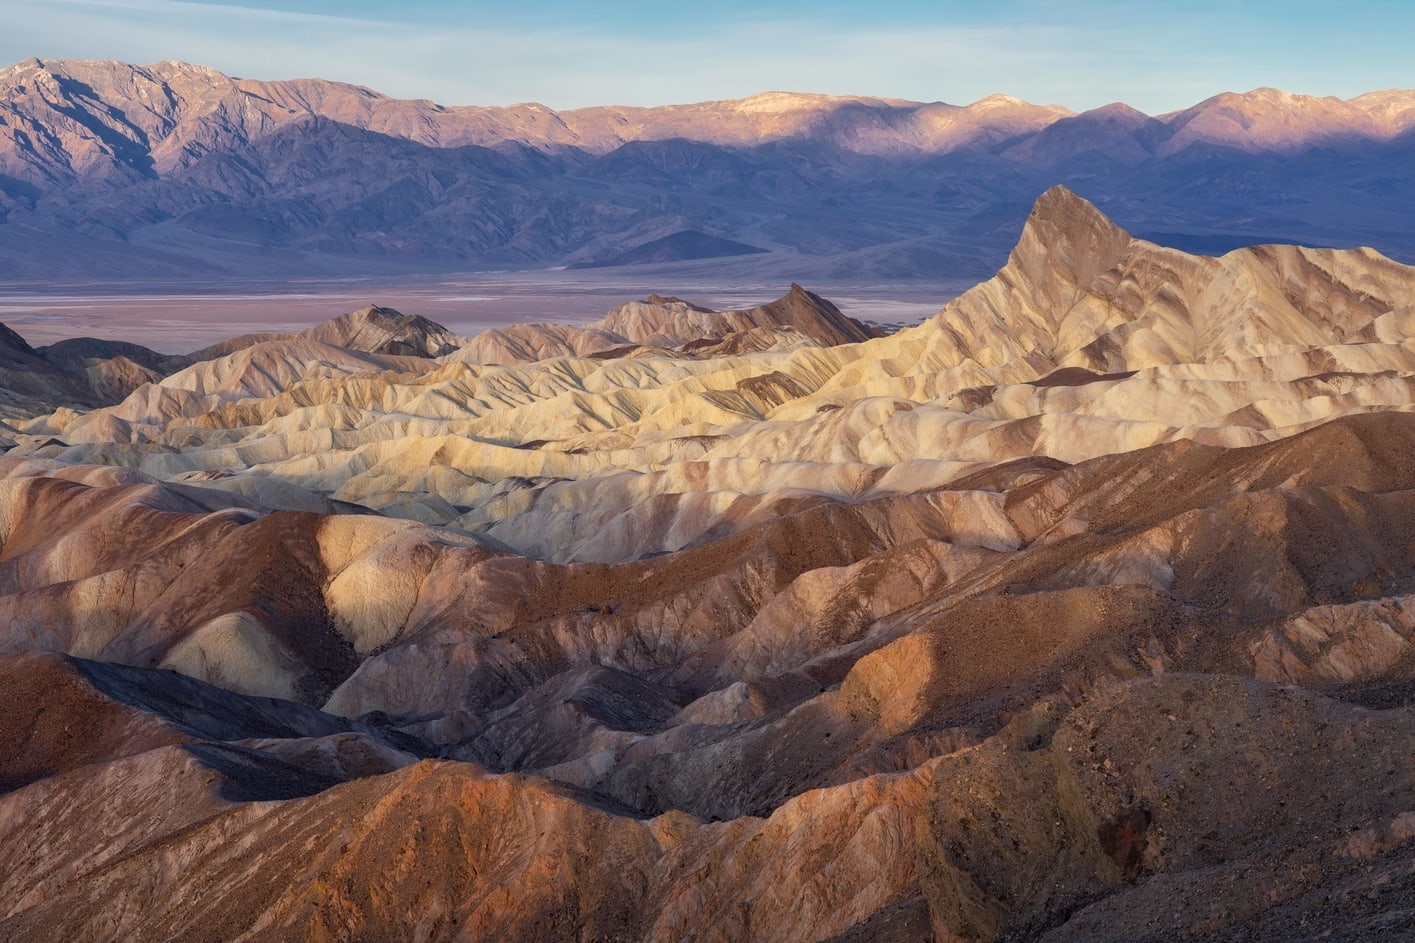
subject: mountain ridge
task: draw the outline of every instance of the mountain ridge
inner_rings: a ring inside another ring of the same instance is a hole
[[[462,340],[418,341],[418,358],[347,349],[302,336],[272,339],[187,368],[92,412],[19,413],[12,422],[18,453],[126,465],[168,480],[208,480],[208,487],[255,493],[280,486],[280,507],[315,508],[330,500],[369,506],[391,516],[456,527],[527,555],[561,561],[621,562],[738,532],[799,501],[854,500],[906,493],[1013,459],[1078,460],[1184,439],[1233,448],[1290,436],[1329,418],[1405,403],[1410,350],[1401,340],[1415,293],[1415,270],[1369,251],[1270,246],[1238,250],[1221,257],[1196,256],[1132,237],[1077,193],[1057,186],[1038,198],[1006,266],[919,325],[879,338],[796,284],[777,302],[742,312],[712,312],[670,296],[625,303],[593,325],[516,325]],[[443,342],[459,348],[429,360]],[[416,336],[445,337],[434,324]]]
[[[265,93],[265,105],[291,113],[322,114],[367,128],[442,146],[517,141],[539,145],[572,144],[603,152],[633,140],[659,140],[680,137],[714,143],[759,143],[770,138],[812,131],[809,117],[783,126],[759,119],[735,129],[725,115],[818,115],[827,108],[853,107],[922,114],[921,127],[937,129],[956,124],[948,118],[1006,111],[1043,124],[1113,108],[1112,104],[1078,112],[1059,105],[1039,105],[996,92],[968,104],[768,90],[742,98],[650,106],[601,105],[559,110],[534,101],[503,106],[438,104],[427,99],[397,99],[361,85],[314,78],[274,80],[235,78],[204,66],[173,59],[138,67],[115,60],[41,60],[33,57],[0,70],[0,89],[9,85],[11,104],[20,79],[70,81],[107,72],[113,74],[112,86],[143,80],[179,81],[184,94],[168,97],[172,105],[190,102],[196,118],[207,118],[222,107],[226,92]],[[1288,116],[1290,129],[1300,131],[1303,123],[1290,121],[1293,112],[1327,119],[1313,129],[1317,135],[1330,134],[1333,123],[1372,136],[1393,137],[1415,126],[1415,89],[1378,89],[1345,99],[1298,94],[1260,86],[1245,92],[1224,91],[1185,109],[1144,116],[1186,127],[1200,117],[1266,118],[1278,111]],[[952,145],[957,138],[925,136],[899,140],[898,144],[925,149]],[[399,107],[419,116],[417,123],[378,116],[378,107]],[[151,113],[177,119],[163,129],[177,132],[188,117],[175,108]],[[460,133],[438,130],[461,118]],[[263,109],[258,116],[267,123],[279,118]],[[711,119],[708,127],[691,123],[697,116]],[[1256,144],[1292,143],[1262,137]],[[205,80],[205,89],[188,81],[194,76]],[[609,122],[619,126],[613,133],[599,126]],[[135,129],[148,123],[128,122]]]
[[[1341,101],[1260,89],[1219,95],[1181,111],[1153,117],[1112,105],[1080,113],[996,95],[965,105],[777,92],[737,100],[641,108],[596,107],[558,112],[541,105],[457,106],[393,99],[361,86],[317,80],[255,81],[173,61],[144,67],[101,61],[28,60],[0,71],[0,255],[12,278],[51,280],[80,272],[122,279],[302,272],[435,271],[633,261],[633,250],[685,231],[768,251],[730,264],[779,279],[921,277],[939,272],[980,277],[1001,262],[1034,194],[1059,181],[1082,191],[1137,230],[1189,234],[1194,240],[1376,246],[1388,254],[1415,259],[1415,186],[1402,171],[1415,148],[1415,92],[1388,89]],[[707,273],[724,262],[694,262]]]

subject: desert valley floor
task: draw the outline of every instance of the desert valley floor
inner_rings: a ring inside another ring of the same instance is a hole
[[[384,307],[363,307],[296,333],[251,333],[178,355],[124,342],[0,335],[0,902],[0,940],[1075,941],[1410,940],[1415,920],[1415,270],[1371,251],[1262,246],[1199,257],[1133,238],[1068,189],[1042,195],[1005,267],[918,325],[885,335],[800,285],[768,304],[729,310],[658,294],[570,324],[521,323],[472,335]]]

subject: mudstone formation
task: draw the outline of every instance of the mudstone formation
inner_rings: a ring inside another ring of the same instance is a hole
[[[36,351],[13,333],[1,337],[0,637],[0,937],[13,940],[842,941],[1408,939],[1415,908],[1415,271],[1372,252],[1266,246],[1198,257],[1133,238],[1066,188],[1042,195],[1005,267],[918,326],[880,337],[801,286],[756,309],[720,313],[665,295],[623,305],[592,326],[523,325],[469,338],[375,305],[296,335],[246,337],[180,358],[90,339]]]

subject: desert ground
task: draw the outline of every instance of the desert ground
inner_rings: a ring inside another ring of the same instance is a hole
[[[239,280],[147,285],[140,283],[7,286],[0,290],[0,320],[38,346],[82,336],[131,341],[172,355],[198,349],[239,334],[297,331],[372,303],[436,321],[467,337],[493,327],[526,322],[580,323],[596,320],[619,304],[654,293],[675,294],[716,309],[746,308],[779,296],[792,279],[768,283],[769,274],[744,281],[714,267],[654,265],[606,274],[583,271],[545,270],[525,272],[286,281]],[[942,279],[906,285],[833,283],[812,286],[857,319],[891,325],[917,324],[969,285],[963,281]]]

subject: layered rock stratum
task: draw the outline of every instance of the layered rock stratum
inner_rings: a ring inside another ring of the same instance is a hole
[[[800,285],[767,306],[723,313],[664,295],[622,305],[593,326],[533,325],[462,339],[425,320],[372,306],[297,335],[252,337],[176,359],[88,340],[37,351],[10,337],[18,370],[0,461],[0,835],[0,935],[7,939],[830,940],[1402,940],[1415,922],[1415,390],[1415,271],[1374,253],[1265,246],[1199,257],[1133,238],[1068,189],[1042,195],[1005,267],[921,325],[879,338]],[[120,358],[153,377],[103,405],[70,372]]]

